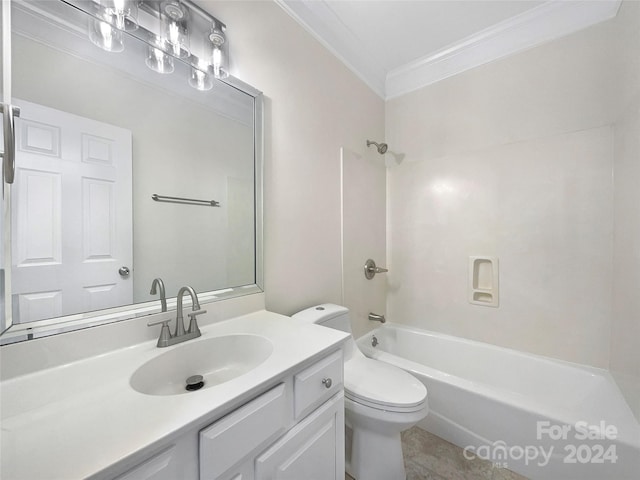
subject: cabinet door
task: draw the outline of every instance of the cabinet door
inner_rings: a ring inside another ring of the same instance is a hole
[[[280,384],[214,423],[200,432],[200,480],[238,480],[248,478],[246,470],[237,471],[236,466],[246,463],[247,459],[252,459],[281,435],[285,430],[291,417],[292,406],[286,393],[285,384]]]
[[[99,474],[89,477],[90,480],[198,480],[198,465],[197,436],[195,430],[187,433],[151,456],[146,457],[138,455],[126,461],[113,465]]]
[[[222,475],[215,480],[254,480],[253,462],[253,458],[246,462],[234,468]]]
[[[172,446],[143,462],[123,474],[118,476],[116,480],[170,480],[174,478],[176,474],[175,461],[176,463],[176,448]]]
[[[271,447],[256,459],[256,480],[342,480],[344,476],[344,406],[343,393],[340,392],[308,416]]]

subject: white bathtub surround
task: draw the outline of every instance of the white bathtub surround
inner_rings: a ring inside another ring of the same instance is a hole
[[[273,352],[266,361],[254,369],[228,382],[183,395],[145,395],[134,390],[130,384],[131,377],[138,367],[172,349],[182,348],[190,342],[164,349],[156,348],[156,339],[38,371],[3,380],[0,392],[2,397],[1,476],[8,479],[65,478],[112,478],[120,473],[110,469],[120,461],[131,462],[143,453],[150,456],[168,442],[175,441],[190,428],[209,423],[245,403],[303,362],[332,350],[338,350],[345,336],[342,332],[301,324],[287,317],[264,311],[253,313],[201,327],[202,337],[191,342],[205,341],[213,337],[229,335],[260,335],[272,343]],[[185,474],[183,478],[198,478],[197,441],[194,433],[190,456],[196,460],[180,466]],[[15,360],[8,353],[2,363]],[[51,337],[37,341],[47,342]]]
[[[430,413],[420,425],[429,431],[463,448],[470,446],[469,453],[494,455],[493,461],[501,461],[502,447],[515,448],[515,454],[508,453],[508,468],[534,479],[635,479],[640,467],[640,428],[610,374],[605,370],[582,366],[441,334],[389,323],[358,339],[359,347],[371,357],[405,369],[420,379],[428,389]],[[603,455],[610,447],[617,458],[605,457],[603,463],[564,463],[565,458],[570,458],[573,446],[590,459],[599,454],[598,443],[604,447]],[[532,446],[538,456],[528,463],[518,457],[517,447]],[[582,439],[582,431],[588,426],[602,438]],[[554,436],[562,427],[567,429],[565,439]],[[376,336],[378,345],[371,347],[372,335]]]
[[[604,367],[608,366],[612,278],[611,272],[613,132],[609,126],[594,129],[496,146],[479,151],[449,155],[421,162],[405,163],[389,172],[389,273],[388,318],[397,322],[543,355]],[[469,258],[478,254],[499,257],[500,279],[500,308],[482,308],[468,302]]]
[[[640,223],[638,188],[638,150],[640,7],[636,1],[623,2],[616,18],[549,43],[463,73],[386,102],[386,141],[405,153],[404,163],[389,171],[388,263],[390,268],[387,316],[393,321],[551,357],[640,376],[637,339],[640,334],[640,308],[638,304]],[[467,257],[479,254],[500,257],[500,306],[496,310],[467,304]]]

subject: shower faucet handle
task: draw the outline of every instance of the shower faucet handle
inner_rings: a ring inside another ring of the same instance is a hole
[[[383,273],[388,272],[388,269],[380,267],[377,267],[375,261],[372,259],[368,259],[364,266],[364,274],[367,279],[372,279],[376,273]]]

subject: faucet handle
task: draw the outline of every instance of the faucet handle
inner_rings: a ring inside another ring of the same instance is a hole
[[[197,333],[196,337],[197,336],[200,336],[200,331],[197,322],[197,315],[206,313],[207,311],[203,309],[198,309],[200,310],[194,310],[187,314],[190,318],[189,326],[187,332],[188,333]]]
[[[161,332],[157,342],[157,347],[165,347],[169,345],[169,340],[171,339],[171,335],[168,323],[172,320],[170,318],[162,320],[163,319],[147,323],[147,326],[154,326],[160,324],[162,324]]]
[[[167,324],[173,319],[171,318],[167,318],[165,319],[161,319],[147,323],[147,326],[153,326],[161,324]]]

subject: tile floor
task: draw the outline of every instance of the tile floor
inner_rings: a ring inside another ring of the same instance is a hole
[[[528,480],[524,477],[507,469],[494,467],[491,462],[479,459],[467,460],[463,455],[462,449],[444,440],[417,427],[414,427],[402,433],[403,449],[407,480]],[[345,480],[353,480],[349,475],[345,475]]]

